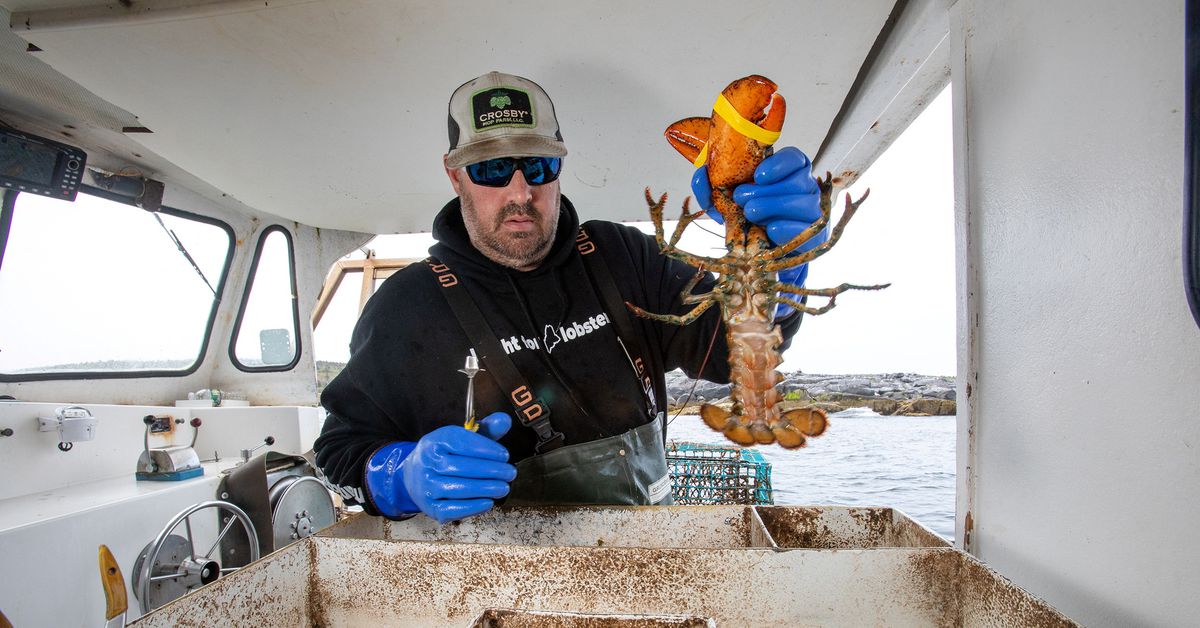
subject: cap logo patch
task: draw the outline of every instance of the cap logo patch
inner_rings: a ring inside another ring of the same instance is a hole
[[[491,128],[508,127],[535,127],[535,120],[530,97],[527,91],[506,87],[484,89],[472,96],[473,125],[476,132],[481,132]]]

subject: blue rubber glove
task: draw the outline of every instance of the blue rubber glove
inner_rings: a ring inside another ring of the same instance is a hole
[[[492,508],[496,500],[508,495],[510,482],[516,477],[516,468],[508,462],[508,450],[496,441],[511,429],[512,419],[507,413],[497,412],[481,419],[479,433],[472,432],[460,426],[444,426],[429,433],[416,442],[397,442],[385,446],[372,455],[366,466],[366,484],[372,500],[381,513],[392,518],[422,512],[441,523],[477,515]]]
[[[796,147],[786,147],[776,152],[761,163],[754,173],[754,182],[741,185],[734,190],[733,200],[744,209],[748,221],[764,227],[771,242],[777,246],[786,243],[812,225],[821,216],[819,186],[811,174],[811,160]],[[693,194],[706,213],[720,224],[724,222],[711,203],[711,190],[707,175],[707,165],[696,170],[692,180]],[[808,263],[778,273],[778,281],[803,286],[808,273]],[[828,239],[828,226],[791,254],[796,255],[816,248]],[[781,304],[776,308],[776,319],[792,313],[792,307]]]

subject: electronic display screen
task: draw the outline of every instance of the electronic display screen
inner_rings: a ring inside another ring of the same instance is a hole
[[[0,176],[27,181],[34,185],[49,186],[53,184],[55,168],[59,153],[58,149],[34,142],[9,136],[0,138]]]

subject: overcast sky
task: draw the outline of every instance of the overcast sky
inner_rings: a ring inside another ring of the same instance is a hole
[[[947,88],[849,191],[856,199],[869,187],[872,193],[847,228],[841,240],[830,252],[812,263],[807,284],[810,288],[832,287],[844,283],[867,284],[892,283],[891,288],[878,292],[852,292],[840,296],[837,307],[823,316],[807,318],[791,345],[780,370],[816,373],[859,373],[912,372],[935,375],[955,375],[955,328],[953,196],[950,94]],[[358,278],[349,278],[319,327],[316,340],[317,359],[344,361],[348,356],[347,345],[357,306]],[[382,236],[368,245],[380,257],[424,257],[433,239],[426,234]],[[712,255],[723,245],[720,238],[691,226],[680,247],[702,255]],[[698,221],[712,232],[721,228],[710,221]],[[840,197],[835,210],[835,221],[843,203]],[[650,222],[637,225],[652,233]]]

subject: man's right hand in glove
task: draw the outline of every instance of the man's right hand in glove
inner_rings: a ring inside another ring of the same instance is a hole
[[[370,499],[381,513],[392,518],[422,512],[441,523],[473,516],[490,509],[496,500],[509,494],[509,484],[516,476],[516,468],[508,462],[508,450],[496,441],[510,429],[512,420],[508,413],[496,412],[481,420],[479,432],[472,432],[460,426],[444,426],[429,433],[416,442],[397,442],[382,447],[367,462],[365,477]]]

